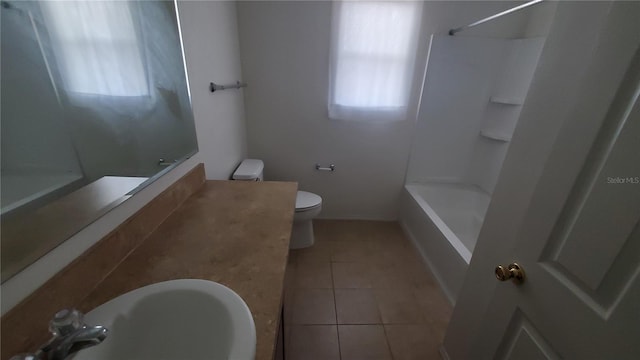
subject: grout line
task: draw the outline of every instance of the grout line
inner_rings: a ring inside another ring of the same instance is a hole
[[[334,302],[334,309],[336,318],[335,319],[336,327],[337,342],[339,358],[342,359],[341,349],[340,342],[340,337],[338,321],[337,319],[338,315],[337,305],[335,291],[335,286],[332,261],[328,264],[330,265],[330,269],[332,289],[333,296]],[[330,259],[331,261],[331,256]]]
[[[340,343],[341,341],[339,330],[340,326],[374,326],[378,325],[382,326],[388,351],[391,359],[395,359],[388,336],[387,330],[387,326],[398,325],[417,325],[426,326],[434,336],[437,332],[434,326],[426,317],[422,316],[423,321],[399,322],[393,322],[385,323],[382,319],[382,312],[375,292],[379,287],[373,284],[370,288],[336,288],[333,264],[340,263],[362,263],[368,266],[379,266],[388,265],[386,261],[381,264],[375,262],[371,263],[367,260],[335,261],[333,255],[338,252],[336,247],[330,248],[331,255],[329,262],[333,298],[334,302],[335,320],[335,325],[337,333],[338,349],[340,358],[342,358]],[[340,324],[337,319],[338,318],[337,301],[337,290],[368,290],[373,292],[377,312],[380,318],[380,322],[360,323],[348,323]],[[407,271],[402,278],[408,282],[410,294],[410,296],[415,302],[419,303],[419,298],[415,290],[419,287],[411,272]],[[402,257],[393,256],[390,260],[390,264],[403,264],[406,259]],[[424,315],[421,308],[418,314]],[[404,241],[408,240],[403,236]],[[430,275],[429,271],[425,271]]]
[[[387,346],[388,350],[392,360],[394,359],[394,356],[392,351],[391,348],[388,337],[387,330],[385,324],[381,324],[383,328],[384,336],[385,334],[385,339]]]

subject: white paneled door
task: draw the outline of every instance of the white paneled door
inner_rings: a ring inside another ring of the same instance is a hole
[[[526,274],[521,286],[509,280],[498,286],[482,326],[488,330],[480,334],[479,341],[485,344],[496,343],[489,338],[501,337],[495,350],[480,346],[501,359],[554,359],[565,358],[588,359],[640,359],[640,353],[640,193],[640,103],[638,99],[640,69],[636,69],[624,90],[616,100],[620,108],[609,113],[607,120],[588,156],[588,160],[574,176],[564,162],[552,161],[545,175],[534,193],[535,200],[522,226],[518,243],[511,257],[505,257],[503,266],[507,267],[510,261],[517,261]],[[566,198],[562,189],[566,182],[560,177],[574,177]]]
[[[640,359],[640,100],[640,5],[636,2],[600,3],[576,10],[560,3],[545,51],[558,51],[556,55],[543,54],[538,80],[538,95],[543,84],[569,84],[558,96],[564,100],[552,99],[545,103],[549,108],[536,114],[558,114],[557,122],[539,119],[538,129],[529,118],[512,145],[515,153],[509,155],[483,230],[444,343],[444,351],[453,359]],[[510,279],[500,282],[494,275],[494,267],[501,264],[506,268],[515,261],[524,271],[524,280],[520,285]],[[580,62],[570,63],[559,56],[563,48],[574,47],[576,52],[582,51]],[[581,36],[588,37],[584,44],[568,43],[569,38],[580,42]],[[547,78],[554,70],[558,75],[555,83]],[[571,33],[579,27],[585,33]],[[560,90],[547,87],[548,92]],[[528,116],[536,113],[529,108]],[[531,134],[522,134],[528,128]]]

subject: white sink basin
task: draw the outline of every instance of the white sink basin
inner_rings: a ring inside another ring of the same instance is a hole
[[[248,360],[255,358],[256,336],[254,321],[248,307],[239,295],[223,285],[205,280],[184,279],[163,282],[143,287],[122,295],[94,309],[85,316],[85,322],[90,325],[103,325],[109,329],[107,339],[99,345],[79,351],[73,360],[148,360],[152,359],[181,360],[221,359]]]

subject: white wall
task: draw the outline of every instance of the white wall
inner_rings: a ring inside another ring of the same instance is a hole
[[[407,182],[452,182],[461,183],[465,180],[483,122],[483,115],[495,80],[500,70],[500,60],[504,57],[508,40],[501,39],[438,35],[432,41],[418,119],[414,130],[412,151],[407,174]]]
[[[222,81],[240,78],[238,43],[235,21],[235,2],[181,2],[179,6],[191,89],[200,152],[154,182],[125,202],[85,228],[21,272],[8,280],[0,287],[2,302],[2,314],[9,310],[91,246],[111,231],[200,162],[205,162],[208,179],[226,179],[246,153],[246,142],[244,130],[244,114],[242,110],[242,97],[234,92],[208,93],[208,81],[216,75]]]
[[[199,148],[201,158],[204,162],[208,179],[228,179],[238,165],[247,155],[243,90],[228,90],[211,93],[209,89],[209,83],[227,84],[242,80],[236,9],[236,3],[231,1],[180,1],[179,7],[189,80]]]
[[[521,110],[523,105],[504,104],[485,99],[485,108],[482,114],[482,136],[478,136],[466,177],[466,182],[474,184],[490,194],[494,191],[510,141],[518,122]],[[507,40],[507,52],[502,60],[495,60],[502,67],[494,81],[490,95],[501,99],[498,101],[513,100],[522,104],[526,98],[530,84],[532,80],[545,39],[543,36],[536,38],[531,38]],[[496,135],[500,140],[496,141]]]
[[[260,158],[265,161],[265,178],[273,180],[294,180],[300,182],[300,188],[318,193],[324,198],[321,217],[332,218],[395,219],[411,145],[413,120],[386,124],[370,124],[329,120],[327,114],[328,73],[331,15],[331,2],[299,2],[243,1],[238,4],[238,17],[243,73],[249,86],[245,93],[250,157]],[[420,44],[418,65],[425,59],[429,35],[435,32],[446,33],[450,28],[465,24],[513,6],[514,2],[456,2],[442,1],[424,3],[424,22]],[[521,36],[527,24],[527,13],[519,13],[465,33],[471,35],[510,37]],[[337,167],[334,173],[318,172],[313,168],[316,162],[326,165],[333,162]],[[424,67],[417,65],[415,88],[420,88]]]
[[[443,36],[434,36],[431,45],[421,104],[414,132],[413,142],[406,182],[451,182],[477,185],[489,194],[493,192],[510,139],[518,120],[522,102],[525,98],[545,38],[513,39],[504,39],[481,37]],[[500,102],[516,100],[518,104],[505,104]]]

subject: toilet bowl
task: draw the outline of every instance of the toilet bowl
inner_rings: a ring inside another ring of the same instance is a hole
[[[299,249],[309,247],[314,244],[314,237],[312,220],[320,214],[322,203],[322,198],[316,194],[304,191],[297,191],[296,204],[290,244],[290,249]]]
[[[314,244],[313,224],[312,220],[320,214],[322,206],[322,199],[319,195],[305,191],[298,191],[296,197],[295,212],[289,249],[299,249],[309,247]],[[255,181],[259,181],[263,180],[263,173],[264,165],[262,160],[254,159],[245,159],[237,168],[232,177],[234,180]]]

